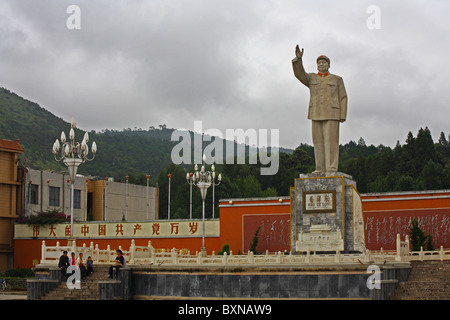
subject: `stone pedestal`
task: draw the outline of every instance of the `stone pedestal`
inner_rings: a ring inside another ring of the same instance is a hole
[[[339,172],[332,172],[328,173],[321,173],[301,174],[299,178],[295,180],[295,185],[291,190],[291,252],[322,251],[358,251],[363,252],[365,249],[364,226],[361,200],[356,188],[356,182],[349,175]]]

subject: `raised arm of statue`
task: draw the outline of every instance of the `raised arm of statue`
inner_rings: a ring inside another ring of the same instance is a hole
[[[309,87],[309,75],[305,72],[302,61],[302,57],[303,55],[304,49],[300,50],[299,46],[297,44],[295,51],[296,56],[292,61],[293,68],[295,77],[300,81],[306,86]]]
[[[297,59],[301,60],[303,55],[304,49],[302,48],[301,52],[298,45],[297,44],[295,52]]]

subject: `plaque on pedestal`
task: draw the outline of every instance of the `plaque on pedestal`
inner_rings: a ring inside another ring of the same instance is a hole
[[[322,251],[358,251],[363,252],[365,248],[364,227],[361,200],[356,188],[356,182],[349,175],[339,172],[333,172],[319,174],[315,173],[309,174],[303,174],[295,181],[295,185],[291,190],[291,252]]]

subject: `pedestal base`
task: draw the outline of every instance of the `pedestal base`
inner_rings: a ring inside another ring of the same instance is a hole
[[[338,172],[302,174],[295,181],[295,187],[291,189],[291,252],[310,251],[365,251],[364,227],[361,200],[356,188],[356,183],[350,175]]]
[[[344,251],[344,242],[340,230],[333,232],[330,229],[327,224],[323,225],[312,225],[310,228],[308,233],[299,232],[298,239],[296,242],[296,252],[319,251]]]

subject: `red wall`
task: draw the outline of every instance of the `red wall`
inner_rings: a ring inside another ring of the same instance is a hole
[[[270,251],[282,251],[290,249],[289,242],[290,241],[289,228],[290,216],[290,199],[283,199],[281,203],[276,200],[235,201],[231,204],[228,202],[221,202],[220,215],[220,241],[221,245],[228,244],[235,255],[240,251],[242,253],[247,253],[251,242],[259,225],[262,226],[259,236],[257,251],[263,252],[267,249]],[[274,223],[275,232],[268,226]],[[269,241],[277,238],[280,241]],[[280,231],[287,232],[280,235]]]
[[[432,235],[432,243],[435,248],[439,248],[441,245],[445,248],[450,248],[450,192],[419,192],[395,194],[367,195],[362,197],[365,225],[366,247],[371,250],[378,250],[381,248],[388,250],[395,250],[397,233],[401,234],[402,239],[409,234],[408,228],[415,217],[418,220],[420,228],[427,234]]]

